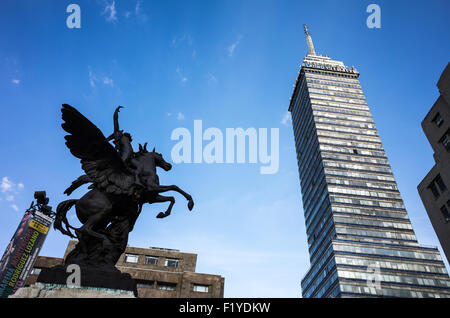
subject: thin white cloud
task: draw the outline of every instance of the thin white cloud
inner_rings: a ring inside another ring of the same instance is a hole
[[[97,76],[97,74],[90,68],[92,67],[88,67],[88,71],[89,83],[92,88],[95,88],[97,85],[97,83],[101,83],[107,86],[114,87],[114,80],[111,78],[107,76]]]
[[[136,15],[140,14],[141,12],[141,8],[142,10],[141,6],[142,2],[141,0],[138,0],[135,7],[135,11]]]
[[[193,39],[191,35],[187,34],[183,34],[182,36],[177,36],[172,39],[172,43],[171,43],[173,47],[175,47],[183,43],[185,43],[189,46],[192,46],[193,44]]]
[[[176,72],[178,75],[181,83],[183,84],[187,82],[188,80],[188,78],[182,74],[181,70],[182,69],[178,68],[177,67]]]
[[[135,7],[135,14],[139,22],[145,23],[148,19],[147,15],[144,12],[142,5],[142,0],[138,0]]]
[[[114,83],[112,79],[108,77],[104,77],[103,80],[103,84],[113,87],[114,87]]]
[[[177,115],[177,120],[181,121],[185,119],[185,117],[180,111]]]
[[[236,49],[238,45],[239,45],[242,38],[242,36],[239,36],[237,40],[228,47],[228,53],[229,57],[232,57],[233,56]]]
[[[13,189],[14,184],[13,184],[6,176],[2,178],[2,181],[0,185],[0,191],[4,193],[10,191],[14,190]]]
[[[216,76],[210,73],[207,74],[207,79],[210,84],[218,83],[217,82],[218,80]]]
[[[288,126],[291,121],[292,121],[291,116],[289,111],[287,111],[282,118],[281,123],[282,124]]]
[[[19,85],[20,84],[20,80],[18,79],[12,79],[11,83],[12,82],[14,84]]]
[[[15,203],[14,204],[15,197],[24,187],[23,183],[20,183],[16,184],[10,180],[7,176],[3,176],[1,180],[0,187],[0,191],[3,195],[3,196],[0,200],[4,200],[9,202],[12,204],[10,205],[14,210],[18,211],[19,209]]]
[[[110,22],[114,22],[117,21],[117,12],[115,6],[115,1],[113,0],[108,6],[108,4],[106,5],[102,14],[106,16],[105,17],[106,21]]]
[[[98,79],[97,80],[96,74],[92,71],[90,67],[89,68],[89,82],[91,87],[95,87],[97,85],[95,84]]]

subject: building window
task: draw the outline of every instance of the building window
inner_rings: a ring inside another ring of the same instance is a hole
[[[194,292],[198,292],[207,293],[209,292],[209,287],[208,285],[204,285],[194,284],[193,289]]]
[[[167,258],[165,261],[165,266],[170,267],[174,267],[174,268],[178,267],[179,261],[178,259],[173,259]]]
[[[448,130],[440,140],[440,141],[447,151],[450,151],[450,130]]]
[[[441,191],[445,191],[447,189],[445,184],[442,179],[440,175],[438,175],[435,180],[436,183],[439,187]]]
[[[436,199],[440,196],[440,194],[436,186],[435,182],[432,182],[429,186],[429,188],[433,194]]]
[[[158,264],[158,260],[159,258],[155,256],[145,256],[145,264],[155,265],[156,266]]]
[[[31,272],[32,275],[39,275],[41,271],[41,268],[33,268]]]
[[[435,117],[433,118],[432,122],[436,124],[438,128],[439,127],[440,127],[444,121],[441,115],[439,114],[441,113],[437,113]]]
[[[353,149],[353,153],[356,154],[358,154],[358,150],[357,149]]]
[[[433,194],[436,199],[440,196],[440,191],[439,193],[438,186],[441,192],[441,193],[446,190],[447,190],[447,188],[440,175],[437,175],[437,176],[432,182],[429,186],[429,188]]]
[[[449,222],[450,220],[450,214],[446,206],[444,204],[440,209],[443,216],[444,216],[445,222]],[[450,204],[450,200],[446,202],[448,203],[446,204]]]
[[[126,254],[125,257],[125,262],[132,263],[138,263],[138,260],[139,256],[135,254]]]
[[[136,284],[137,288],[153,288],[154,284],[154,281],[146,280],[144,280],[136,279]]]
[[[174,291],[176,288],[176,284],[172,283],[160,282],[158,282],[158,288],[159,290],[163,290]]]

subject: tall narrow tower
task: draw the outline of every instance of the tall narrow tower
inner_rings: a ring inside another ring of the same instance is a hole
[[[289,106],[293,124],[311,266],[301,281],[303,297],[450,297],[450,279],[437,248],[419,246],[394,178],[371,114],[358,80],[359,74],[356,69],[347,67],[341,62],[316,53],[309,31],[304,25],[309,52],[302,63]]]

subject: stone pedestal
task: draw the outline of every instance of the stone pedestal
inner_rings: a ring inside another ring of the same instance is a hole
[[[9,298],[136,298],[132,291],[108,289],[109,288],[81,287],[68,287],[67,285],[51,284],[37,282],[29,287],[23,287],[18,289],[14,295],[10,295]]]
[[[131,276],[130,274],[121,272],[115,268],[106,270],[87,267],[79,267],[79,279],[80,277],[79,286],[82,288],[91,288],[109,290],[113,290],[128,291],[137,297],[137,288],[135,280]],[[58,265],[51,268],[46,268],[42,270],[37,279],[38,283],[46,284],[46,286],[51,285],[66,286],[73,282],[68,282],[68,279],[71,274],[67,270],[67,265]]]

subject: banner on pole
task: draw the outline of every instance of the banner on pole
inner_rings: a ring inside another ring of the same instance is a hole
[[[21,221],[4,254],[0,262],[0,298],[5,298],[15,293],[17,289],[25,285],[26,280],[30,274],[50,227],[54,219],[34,209],[29,209],[25,214]]]

